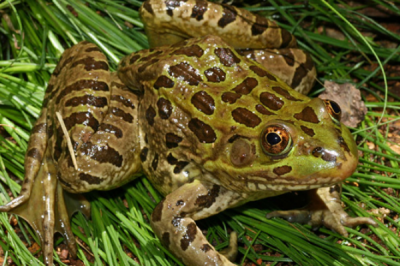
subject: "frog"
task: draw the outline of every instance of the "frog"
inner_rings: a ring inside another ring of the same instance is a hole
[[[70,226],[70,217],[77,211],[90,215],[90,204],[81,194],[94,190],[104,191],[123,186],[143,174],[164,197],[156,206],[149,219],[151,226],[163,245],[186,265],[217,265],[232,266],[237,254],[237,233],[231,232],[229,248],[218,251],[211,245],[197,225],[197,221],[249,202],[279,195],[293,191],[307,191],[311,203],[304,209],[270,212],[267,218],[278,217],[315,226],[325,226],[347,237],[346,227],[364,224],[376,226],[377,222],[369,217],[350,217],[342,208],[340,198],[341,183],[355,171],[358,163],[357,147],[350,131],[340,121],[340,107],[333,101],[310,98],[305,95],[312,87],[316,72],[310,56],[298,48],[295,37],[272,21],[237,7],[198,0],[175,1],[147,0],[142,5],[140,12],[151,48],[132,53],[122,59],[116,72],[111,73],[107,58],[95,44],[84,41],[65,50],[48,83],[40,116],[32,130],[25,160],[25,176],[20,195],[8,203],[0,207],[0,211],[16,214],[28,221],[41,239],[45,265],[53,265],[53,234],[59,231],[66,240],[71,256],[76,256],[76,242]]]

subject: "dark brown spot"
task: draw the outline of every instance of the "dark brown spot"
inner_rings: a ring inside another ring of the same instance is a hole
[[[163,53],[164,52],[159,50],[155,52],[152,52],[151,48],[149,51],[151,53],[146,56],[141,58],[140,60],[141,62],[145,62],[157,57]]]
[[[92,52],[97,51],[95,52],[100,52],[102,51],[98,48],[100,47],[95,46],[94,47],[90,47],[85,50],[85,52]]]
[[[168,72],[170,75],[176,78],[181,78],[185,81],[189,83],[189,85],[198,85],[202,80],[201,76],[197,74],[197,70],[194,68],[189,64],[185,62],[183,62],[179,64],[174,66],[170,66]]]
[[[119,154],[117,150],[114,149],[108,145],[104,146],[95,145],[91,143],[84,143],[81,148],[83,155],[86,155],[98,162],[103,163],[109,163],[118,167],[121,167],[122,165],[123,160],[123,156]]]
[[[145,113],[146,119],[147,121],[150,126],[153,126],[154,122],[154,119],[156,115],[156,112],[152,106],[149,106],[147,110],[146,111],[146,115]]]
[[[209,208],[215,202],[217,197],[218,197],[220,190],[220,186],[214,184],[211,190],[208,190],[208,192],[206,195],[202,195],[198,196],[194,204],[202,208]]]
[[[181,2],[185,2],[188,0],[166,0],[165,2],[166,10],[167,14],[172,17],[173,15],[173,10],[179,7],[180,7],[181,3]]]
[[[296,69],[293,78],[292,83],[289,85],[293,88],[296,88],[301,82],[304,77],[307,76],[308,72],[309,71],[305,68],[304,64],[300,64]]]
[[[57,97],[56,102],[58,104],[62,98],[74,91],[80,91],[86,89],[96,91],[109,91],[109,87],[108,87],[107,83],[95,80],[80,80],[64,88]]]
[[[204,14],[207,10],[207,2],[203,0],[196,0],[196,2],[194,6],[193,7],[191,17],[197,19],[195,20],[200,21],[204,18]]]
[[[235,55],[231,49],[227,48],[216,48],[214,52],[219,58],[221,63],[225,66],[227,66],[229,67],[234,65],[240,63],[240,59]]]
[[[70,117],[64,118],[64,123],[68,131],[74,126],[76,125],[83,124],[84,126],[92,128],[95,132],[97,131],[99,126],[99,122],[97,120],[90,112],[77,112],[79,113],[74,113],[69,116]],[[63,136],[63,133],[61,133],[61,136]]]
[[[170,236],[169,232],[166,232],[162,234],[161,240],[163,245],[168,248],[170,244]]]
[[[206,253],[207,252],[213,248],[208,244],[203,244],[203,245],[200,249],[204,252]]]
[[[193,222],[187,225],[186,234],[182,237],[181,242],[181,247],[184,252],[194,240],[195,240],[197,232],[197,227],[195,223]]]
[[[256,15],[256,22],[252,25],[251,29],[252,33],[253,36],[260,35],[266,30],[268,29],[268,20],[264,17],[262,17],[258,15]]]
[[[102,123],[99,128],[100,131],[103,131],[112,134],[116,136],[116,138],[122,138],[123,134],[122,130],[119,128],[113,125],[109,124]]]
[[[246,95],[250,93],[258,84],[258,82],[256,79],[252,78],[246,78],[243,82],[236,86],[233,90],[234,91],[238,94],[242,95]]]
[[[182,138],[172,133],[167,133],[166,136],[166,144],[167,148],[173,148],[177,147],[179,143],[183,140]]]
[[[301,120],[307,122],[314,123],[316,124],[320,122],[317,116],[314,111],[311,107],[307,106],[302,111],[302,112],[295,114],[294,117],[299,120]]]
[[[75,97],[66,101],[64,105],[68,107],[75,107],[80,105],[84,105],[97,107],[100,108],[105,106],[108,104],[107,99],[106,97],[96,97],[92,95],[86,95],[79,97]]]
[[[301,126],[301,128],[303,131],[303,132],[312,137],[316,134],[315,133],[313,129],[303,126]]]
[[[211,126],[207,124],[196,118],[194,118],[190,120],[189,124],[189,128],[196,136],[200,142],[205,143],[211,143],[215,142],[216,138],[217,138],[215,133]]]
[[[144,9],[149,13],[153,15],[154,15],[154,10],[153,12],[152,5],[151,6],[150,1],[145,1],[142,6],[143,6]]]
[[[291,49],[280,49],[279,52],[280,50],[280,55],[282,55],[283,59],[286,61],[287,65],[292,66],[294,66],[295,62],[295,59],[293,53],[292,54]]]
[[[247,127],[251,127],[253,128],[257,126],[261,123],[261,119],[256,115],[252,112],[244,108],[239,107],[241,108],[236,108],[236,109],[232,111],[232,115],[235,121],[241,124],[243,124],[247,126]]]
[[[91,56],[75,61],[71,66],[71,68],[73,68],[79,65],[83,64],[86,71],[97,70],[103,70],[107,71],[109,70],[108,63],[105,61],[96,61],[94,57],[90,57]]]
[[[156,171],[158,164],[159,159],[159,155],[156,153],[153,160],[151,165],[152,165],[153,170]]]
[[[344,137],[339,136],[338,138],[338,142],[341,148],[342,147],[345,151],[350,152],[350,150],[348,146],[343,138]]]
[[[276,78],[265,70],[257,66],[253,65],[254,66],[250,66],[250,69],[256,74],[261,77],[269,77],[267,78],[273,81],[277,81]]]
[[[157,222],[161,221],[162,217],[162,213],[164,206],[163,207],[164,203],[164,199],[158,203],[154,209],[152,213],[151,218],[153,222]]]
[[[46,133],[47,127],[47,123],[39,123],[41,124],[36,124],[32,129],[31,133],[32,135],[38,133]]]
[[[147,156],[149,149],[146,147],[145,147],[141,150],[140,157],[141,162],[145,162],[147,158]]]
[[[130,58],[129,63],[129,64],[133,64],[142,56],[139,54],[135,54],[137,55],[134,55]]]
[[[281,109],[284,103],[280,98],[273,94],[268,92],[262,92],[260,96],[260,100],[262,103],[262,104],[266,106],[270,109],[276,111]]]
[[[185,55],[189,57],[193,57],[194,56],[198,58],[199,58],[203,55],[204,51],[203,50],[200,46],[196,45],[190,45],[192,46],[187,46],[181,47],[173,52],[172,54],[179,55]]]
[[[128,99],[120,95],[111,95],[111,101],[116,101],[121,103],[126,107],[133,109],[135,109],[135,108],[134,104],[133,104],[131,99]]]
[[[265,107],[260,104],[259,104],[257,105],[256,106],[256,110],[260,113],[266,115],[276,115],[272,112],[271,112],[265,108]]]
[[[148,61],[140,66],[138,69],[138,72],[141,73],[146,70],[147,67],[154,64],[160,60],[157,58],[153,58],[152,60]]]
[[[183,200],[179,200],[176,202],[176,206],[179,206],[184,205],[184,201]]]
[[[281,176],[282,175],[286,174],[292,171],[292,167],[290,166],[282,166],[274,168],[273,172],[277,175]]]
[[[79,175],[80,180],[85,181],[89,184],[98,184],[102,183],[103,180],[100,178],[89,174],[81,173]]]
[[[170,165],[174,165],[178,163],[178,161],[170,152],[169,155],[167,157],[167,161]]]
[[[231,104],[235,103],[241,96],[240,94],[229,92],[224,92],[221,97],[222,101],[227,102]]]
[[[158,113],[161,119],[165,119],[164,120],[169,118],[171,114],[173,109],[172,105],[170,101],[164,98],[159,98],[158,102],[157,100]]]
[[[30,149],[27,153],[27,157],[33,158],[34,159],[40,161],[42,160],[42,154],[40,150],[36,148],[34,148]]]
[[[133,116],[131,114],[127,113],[120,109],[115,107],[113,107],[109,109],[109,113],[112,113],[114,116],[122,118],[125,121],[129,123],[132,123],[133,121]]]
[[[221,69],[217,67],[213,67],[204,71],[204,73],[208,81],[211,82],[217,83],[220,82],[225,81],[226,77],[226,76],[225,72]]]
[[[282,42],[280,48],[284,48],[295,47],[296,42],[295,38],[291,33],[284,29],[281,29]]]
[[[183,161],[179,161],[175,164],[177,165],[175,166],[173,171],[175,175],[176,174],[179,174],[186,165],[188,165],[188,162]]]
[[[289,100],[296,101],[301,101],[301,100],[294,97],[290,95],[290,93],[286,90],[280,87],[272,87],[273,90],[284,97]]]
[[[200,111],[208,115],[210,115],[214,113],[215,105],[214,99],[208,94],[204,91],[200,91],[193,95],[193,96],[191,99],[191,103]]]
[[[222,16],[218,22],[218,26],[222,28],[234,21],[235,21],[237,14],[237,12],[234,7],[227,5],[223,5],[223,12]]]
[[[163,75],[159,77],[158,78],[154,84],[153,86],[157,91],[160,88],[172,88],[174,85],[174,81],[167,77]]]
[[[317,148],[313,149],[312,154],[313,156],[318,158],[318,157],[324,160],[325,161],[330,162],[334,162],[336,161],[336,157],[335,155],[328,152],[323,148],[321,147],[315,147]]]

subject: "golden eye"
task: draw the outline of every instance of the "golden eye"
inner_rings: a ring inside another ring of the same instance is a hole
[[[335,122],[339,122],[341,118],[341,110],[339,105],[335,102],[331,100],[323,100],[328,111],[332,118]]]
[[[261,137],[261,142],[263,150],[266,154],[274,156],[279,155],[284,155],[288,153],[291,149],[292,145],[292,140],[290,135],[283,126],[275,125],[271,125],[263,130]]]

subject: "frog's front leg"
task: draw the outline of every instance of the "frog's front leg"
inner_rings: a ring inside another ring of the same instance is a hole
[[[151,221],[152,227],[159,238],[167,248],[173,252],[175,256],[181,259],[185,265],[234,265],[227,257],[233,258],[237,248],[231,249],[228,255],[224,256],[219,252],[210,244],[197,226],[195,222],[196,221],[213,215],[238,204],[242,198],[240,194],[227,190],[219,185],[204,183],[199,181],[195,181],[184,185],[170,194],[162,201],[157,205],[152,214]],[[235,241],[235,236],[234,234],[231,242]]]
[[[348,234],[344,226],[352,227],[357,225],[366,224],[377,226],[377,223],[372,218],[366,217],[351,217],[343,210],[340,199],[341,191],[341,184],[337,184],[330,187],[324,187],[308,191],[308,194],[310,203],[304,208],[296,210],[282,211],[275,211],[268,214],[266,218],[279,217],[284,218],[291,222],[296,222],[310,225],[314,227],[318,227],[322,225],[335,231],[342,235],[347,237]]]

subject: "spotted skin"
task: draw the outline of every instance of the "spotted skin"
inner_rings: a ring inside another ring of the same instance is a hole
[[[52,264],[53,235],[56,230],[64,235],[72,256],[76,255],[76,244],[69,225],[70,205],[85,206],[80,210],[89,213],[88,203],[76,194],[94,190],[106,190],[121,186],[143,173],[147,175],[152,185],[167,197],[154,208],[150,221],[153,229],[164,245],[187,265],[231,265],[237,253],[237,235],[232,233],[229,248],[218,252],[205,238],[195,221],[251,201],[299,190],[309,190],[313,201],[308,211],[309,220],[300,220],[313,226],[324,225],[346,235],[343,225],[376,224],[371,218],[351,218],[341,209],[337,184],[352,174],[357,164],[357,149],[350,133],[339,121],[340,111],[335,104],[309,98],[292,89],[275,74],[266,69],[260,54],[268,49],[289,49],[278,59],[289,84],[302,84],[313,70],[309,57],[295,49],[295,38],[275,23],[232,6],[218,5],[199,0],[174,1],[144,1],[140,12],[145,23],[151,46],[168,45],[131,54],[122,59],[117,73],[109,73],[107,59],[94,44],[82,42],[65,51],[49,82],[41,115],[33,129],[25,161],[26,173],[20,196],[4,206],[0,206],[0,210],[17,214],[29,221],[41,238],[46,264]],[[276,212],[269,215],[294,219],[304,218],[304,213]],[[55,112],[60,113],[67,132],[65,136]],[[67,137],[72,142],[72,152],[67,147]],[[171,27],[181,30],[179,34],[169,31]],[[235,49],[252,48],[248,53]],[[71,154],[78,160],[75,169]],[[201,36],[191,36],[192,32],[198,32]],[[164,33],[165,38],[154,37]]]

